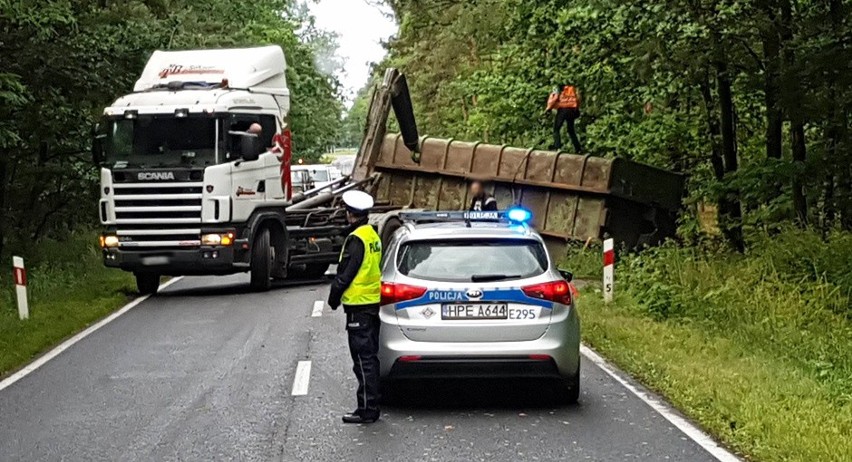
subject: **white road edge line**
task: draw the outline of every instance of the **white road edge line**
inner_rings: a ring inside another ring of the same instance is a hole
[[[585,345],[581,345],[581,354],[591,361],[650,407],[714,457],[721,462],[742,462],[736,456],[721,446],[706,433],[673,411],[668,405],[647,391],[638,388],[626,380],[617,372],[615,367],[609,364],[606,360],[593,350]]]
[[[146,295],[137,298],[115,312],[65,341],[1,382],[0,383],[0,391],[1,391],[27,376],[75,344],[111,322],[148,299],[151,295]],[[177,277],[171,279],[160,286],[158,290],[161,290],[181,280],[184,277]]]
[[[322,316],[323,311],[325,302],[321,300],[319,300],[314,302],[312,313],[312,317],[318,317]]]
[[[294,396],[302,396],[307,395],[308,391],[311,368],[311,361],[299,361],[297,366],[294,380],[291,395]]]

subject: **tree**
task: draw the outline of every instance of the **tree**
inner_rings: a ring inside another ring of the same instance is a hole
[[[569,79],[585,95],[579,131],[589,152],[596,155],[625,157],[689,174],[690,201],[716,201],[724,234],[733,247],[742,250],[750,228],[772,228],[791,221],[805,226],[818,220],[826,231],[837,224],[848,230],[852,224],[852,182],[850,178],[850,56],[848,25],[849,1],[795,2],[788,0],[711,0],[623,2],[612,0],[482,0],[456,3],[439,0],[390,0],[402,26],[398,37],[390,43],[390,56],[383,65],[402,67],[409,75],[416,111],[424,131],[445,136],[536,146],[548,145],[549,121],[538,117],[549,89]]]
[[[260,3],[243,0],[91,0],[38,2],[23,0],[0,0],[0,255],[6,245],[35,241],[46,236],[63,237],[72,230],[96,224],[97,174],[89,159],[90,128],[102,109],[117,96],[129,92],[152,50],[275,44],[283,46],[289,62],[288,76],[292,93],[292,122],[297,152],[316,157],[337,135],[341,111],[336,79],[316,67],[317,51],[330,52],[335,41],[304,25],[310,21],[290,0],[273,0]],[[83,211],[71,204],[89,204]]]

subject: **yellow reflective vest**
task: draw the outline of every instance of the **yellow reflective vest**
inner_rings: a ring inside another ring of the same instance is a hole
[[[351,284],[343,293],[341,301],[344,305],[367,305],[380,303],[381,297],[381,276],[380,263],[382,255],[381,240],[371,225],[367,224],[359,227],[348,236],[346,240],[354,238],[360,239],[364,247],[364,256],[359,270]],[[346,246],[344,242],[344,249],[339,257],[341,262]]]

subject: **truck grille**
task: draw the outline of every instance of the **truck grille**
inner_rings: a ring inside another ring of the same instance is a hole
[[[115,184],[115,206],[117,233],[122,248],[159,249],[196,247],[200,246],[202,199],[203,183],[181,183],[134,184],[122,183]]]

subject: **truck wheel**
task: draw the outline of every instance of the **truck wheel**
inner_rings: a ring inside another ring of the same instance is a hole
[[[255,237],[251,252],[250,273],[250,287],[255,291],[268,291],[271,287],[271,279],[273,266],[275,258],[273,250],[270,244],[270,232],[267,228],[263,228]]]
[[[392,217],[387,220],[382,227],[380,234],[383,249],[387,248],[394,234],[398,229],[402,227],[402,223],[397,217]]]
[[[158,290],[160,283],[160,275],[155,273],[134,273],[138,291],[142,295],[148,295],[155,294]]]

